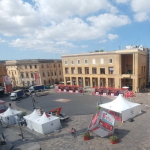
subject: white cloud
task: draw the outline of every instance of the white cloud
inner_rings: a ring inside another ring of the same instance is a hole
[[[0,43],[2,43],[6,42],[6,41],[0,38]]]
[[[106,40],[101,40],[97,43],[106,43],[108,41]]]
[[[118,37],[118,35],[114,34],[108,34],[108,38],[111,40],[117,39]]]
[[[111,29],[126,25],[131,22],[127,16],[123,15],[117,15],[118,10],[107,0],[76,0],[72,1],[68,0],[33,0],[34,4],[32,5],[22,0],[0,0],[0,34],[7,36],[12,36],[12,42],[10,42],[10,46],[18,47],[24,49],[33,49],[51,51],[58,51],[62,48],[63,51],[70,48],[76,48],[77,46],[72,43],[73,41],[86,40],[101,38],[103,39],[108,34]],[[97,13],[101,10],[107,12],[94,17],[94,13]],[[88,17],[89,14],[92,17]],[[84,15],[84,21],[83,17]]]
[[[84,16],[93,13],[97,12],[100,10],[104,10],[108,12],[114,13],[118,12],[117,8],[111,5],[108,1],[108,0],[72,0],[34,0],[37,8],[40,13],[44,18],[46,20],[50,20],[48,21],[55,20],[60,20],[65,19],[72,16]]]
[[[140,22],[150,19],[150,1],[148,0],[132,0],[131,2],[131,6],[133,10],[135,13],[134,17],[135,19],[136,20]]]
[[[126,3],[130,1],[131,0],[116,0],[117,3]]]
[[[32,50],[40,50],[48,52],[57,53],[64,53],[68,51],[68,49],[75,47],[77,47],[71,43],[63,41],[61,42],[47,41],[43,41],[35,39],[21,39],[17,38],[19,39],[14,40],[10,43],[8,44],[12,47],[18,47],[22,49],[23,50],[29,49]]]
[[[89,46],[87,45],[81,45],[82,48],[87,48]]]

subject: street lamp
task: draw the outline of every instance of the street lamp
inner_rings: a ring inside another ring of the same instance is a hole
[[[82,92],[84,96],[84,94],[83,83],[83,77],[81,77],[82,88]]]
[[[20,117],[19,115],[17,119],[20,130],[21,134],[22,140],[26,140],[25,139],[23,135],[23,133],[21,127],[22,122]]]
[[[100,80],[100,93],[101,91],[102,83]],[[100,104],[102,104],[101,97],[101,93],[100,94]]]
[[[33,110],[35,109],[35,105],[34,104],[35,100],[32,94],[30,94],[32,100]]]

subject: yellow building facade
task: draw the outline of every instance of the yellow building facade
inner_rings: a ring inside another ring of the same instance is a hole
[[[0,86],[3,85],[3,76],[6,76],[7,74],[5,63],[5,61],[0,61]]]
[[[60,60],[45,60],[39,59],[37,60],[20,60],[6,61],[6,67],[8,76],[10,76],[12,83],[13,87],[20,86],[30,86],[34,84],[35,84],[35,74],[38,74],[39,78],[39,84],[49,85],[57,83],[63,81],[62,63],[62,61]]]
[[[127,86],[132,90],[136,92],[140,92],[138,91],[146,87],[147,67],[147,53],[146,49],[145,51],[137,49],[131,49],[129,50],[120,50],[108,52],[97,52],[81,54],[63,55],[62,58],[62,62],[64,78],[64,84],[67,84],[69,81],[71,85],[78,85],[89,86],[93,87],[98,86],[101,84],[102,87],[109,87],[122,88],[123,86]]]

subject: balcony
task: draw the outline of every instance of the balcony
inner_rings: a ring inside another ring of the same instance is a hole
[[[122,74],[122,78],[131,78],[131,74]]]

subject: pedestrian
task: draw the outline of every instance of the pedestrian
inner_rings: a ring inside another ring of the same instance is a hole
[[[72,137],[75,137],[75,132],[77,131],[73,128],[72,127],[71,132]]]
[[[11,108],[11,103],[9,103],[9,107]]]

